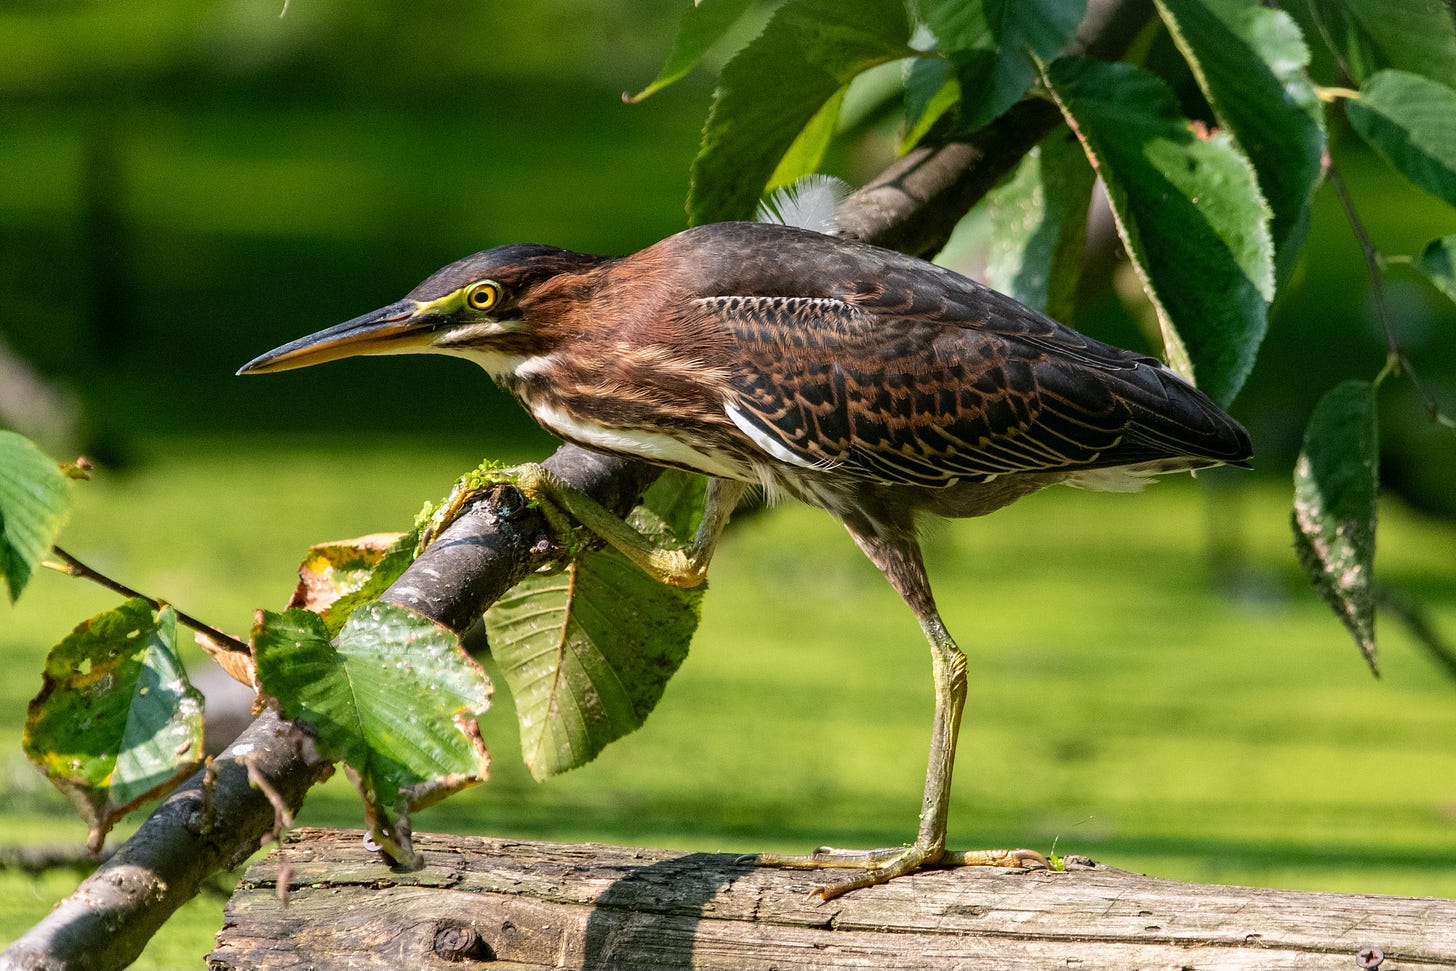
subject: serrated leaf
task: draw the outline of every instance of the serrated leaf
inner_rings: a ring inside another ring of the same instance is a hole
[[[1456,234],[1431,241],[1423,250],[1415,265],[1418,271],[1450,299],[1456,302]]]
[[[146,601],[134,598],[77,626],[47,657],[43,687],[29,707],[24,742],[25,754],[75,803],[90,827],[89,845],[95,853],[112,825],[129,811],[180,782],[203,759],[202,695],[189,683],[175,650],[176,614],[169,606],[155,613]]]
[[[483,669],[460,650],[456,634],[404,607],[377,601],[358,607],[333,642],[321,617],[300,608],[277,614],[262,611],[252,633],[259,687],[277,702],[284,716],[308,725],[326,756],[344,761],[357,773],[373,819],[411,811],[447,792],[484,779],[489,761],[478,730],[477,716],[488,707],[491,688]]]
[[[299,583],[286,607],[312,611],[323,618],[330,637],[336,635],[358,605],[377,599],[413,561],[417,532],[406,533],[372,534],[354,539],[312,545],[298,569]]]
[[[804,177],[817,172],[835,134],[848,86],[842,87],[826,101],[799,133],[780,159],[768,181],[767,188],[771,191],[794,183]]]
[[[945,57],[917,57],[907,70],[905,101],[906,130],[901,140],[901,152],[906,151],[915,146],[960,99],[960,89],[951,64]]]
[[[1106,185],[1117,228],[1157,312],[1170,365],[1191,377],[1215,400],[1225,405],[1232,400],[1249,374],[1267,326],[1267,311],[1274,289],[1273,253],[1268,226],[1269,214],[1251,166],[1223,133],[1197,138],[1166,85],[1154,75],[1125,63],[1108,64],[1082,56],[1056,60],[1047,70],[1046,82]]]
[[[1311,583],[1353,635],[1372,671],[1378,674],[1374,621],[1375,591],[1373,578],[1376,532],[1376,502],[1378,490],[1378,438],[1374,389],[1369,382],[1353,380],[1339,384],[1322,397],[1311,416],[1295,471],[1292,522],[1299,561]]]
[[[1398,171],[1414,184],[1456,207],[1456,90],[1415,74],[1388,69],[1373,75],[1362,85],[1359,97],[1346,102],[1346,113],[1353,129]]]
[[[684,16],[668,57],[655,80],[628,100],[639,101],[679,80],[695,67],[712,47],[735,25],[755,0],[695,0]]]
[[[1095,177],[1076,141],[1061,129],[1047,138],[1023,159],[1011,178],[995,189],[988,198],[992,233],[987,271],[987,282],[1021,302],[1064,322],[1071,322],[1085,241],[1088,208]]]
[[[523,757],[533,776],[540,780],[589,762],[609,743],[639,728],[659,700],[667,682],[683,661],[698,621],[703,587],[683,589],[656,583],[618,552],[605,550],[585,554],[557,576],[528,578],[485,614],[491,649],[515,701],[520,723]],[[638,507],[629,518],[635,527],[659,542],[683,541],[701,518],[703,478],[670,471],[662,476],[644,499],[652,508]]]
[[[736,219],[751,219],[762,193],[785,152],[828,101],[856,75],[876,65],[913,54],[906,42],[910,31],[902,0],[865,0],[847,5],[840,0],[789,0],[777,10],[762,34],[736,55],[721,72],[698,154],[692,163],[692,179],[687,206],[690,223],[697,224]]]
[[[1037,60],[1050,60],[1071,40],[1085,13],[1086,0],[921,0],[921,15],[954,66],[961,93],[959,127],[964,132],[976,131],[1006,111],[1026,94],[1038,78]]]
[[[1256,0],[1156,0],[1160,12],[1222,125],[1229,129],[1254,166],[1264,196],[1272,212],[1271,232],[1282,277],[1291,271],[1308,226],[1314,191],[1320,176],[1325,137],[1322,109],[1306,71],[1310,55],[1297,24],[1283,11],[1271,9]]]
[[[1449,86],[1456,87],[1456,27],[1450,6],[1441,0],[1311,0],[1310,5],[1322,33],[1353,80],[1359,83],[1383,68],[1395,68],[1417,73]]]
[[[28,439],[14,432],[0,430],[0,574],[12,602],[16,601],[32,576],[36,567],[50,550],[67,517],[71,497],[65,476],[55,462]]]

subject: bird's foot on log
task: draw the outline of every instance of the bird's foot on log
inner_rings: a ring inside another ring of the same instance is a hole
[[[782,855],[764,854],[751,858],[757,865],[809,869],[856,868],[866,871],[863,875],[817,887],[812,893],[827,901],[853,890],[884,883],[925,867],[985,866],[1022,869],[1050,869],[1051,865],[1041,853],[1028,849],[1004,849],[961,851],[936,851],[929,847],[913,844],[909,846],[864,850],[850,850],[824,846],[807,855]]]

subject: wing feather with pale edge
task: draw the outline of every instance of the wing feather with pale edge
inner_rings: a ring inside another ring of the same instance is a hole
[[[701,298],[699,304],[730,334],[735,355],[729,418],[769,456],[807,468],[828,468],[882,483],[933,486],[1018,472],[1072,471],[1187,459],[1189,467],[1245,460],[1249,453],[1246,433],[1209,400],[1153,359],[1089,339],[966,279],[938,269],[925,282],[958,286],[934,288],[930,298],[885,283],[845,297],[727,296]]]

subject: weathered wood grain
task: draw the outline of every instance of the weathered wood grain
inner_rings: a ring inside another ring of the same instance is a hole
[[[928,871],[826,902],[808,896],[816,877],[804,871],[759,868],[733,855],[427,835],[415,839],[429,865],[418,873],[392,873],[364,848],[358,831],[299,830],[282,849],[252,867],[230,903],[211,965],[215,968],[825,968],[1180,968],[1199,969],[1356,968],[1360,950],[1377,946],[1386,955],[1380,969],[1456,968],[1456,901],[1200,885],[1157,879],[1101,866],[1058,873],[966,869]]]

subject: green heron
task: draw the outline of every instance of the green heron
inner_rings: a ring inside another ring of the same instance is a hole
[[[946,830],[954,757],[966,691],[966,660],[937,613],[916,537],[918,515],[981,516],[1053,483],[1103,489],[1134,489],[1150,475],[1247,462],[1252,453],[1246,431],[1204,395],[1156,360],[1087,337],[955,272],[893,251],[804,229],[761,223],[720,223],[691,228],[627,257],[606,258],[540,245],[505,245],[443,267],[397,303],[269,351],[238,373],[279,371],[362,354],[439,353],[472,359],[555,435],[588,449],[709,476],[704,519],[687,549],[657,549],[611,512],[533,465],[517,484],[564,509],[663,583],[699,584],[732,510],[750,487],[794,497],[834,515],[912,609],[931,647],[936,700],[929,763],[917,838],[908,846],[854,852],[823,847],[808,856],[760,857],[761,862],[790,866],[863,868],[864,875],[820,890],[825,897],[939,863],[1044,864],[1032,850],[946,854]]]

